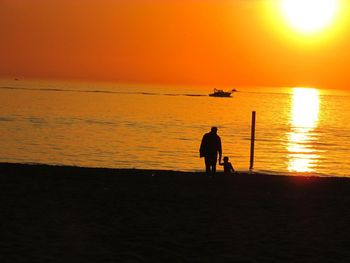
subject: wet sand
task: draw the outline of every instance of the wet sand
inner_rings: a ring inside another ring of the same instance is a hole
[[[274,262],[350,262],[350,179],[336,178],[297,177],[240,174],[236,176],[208,178],[202,173],[188,173],[172,171],[109,169],[10,164],[2,163],[0,167],[0,228],[0,262]]]

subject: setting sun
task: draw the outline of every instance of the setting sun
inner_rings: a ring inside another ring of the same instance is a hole
[[[318,32],[331,24],[334,19],[339,8],[339,0],[282,0],[281,5],[284,17],[291,26],[300,32],[308,34]]]

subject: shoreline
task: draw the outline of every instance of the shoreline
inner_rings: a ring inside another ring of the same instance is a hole
[[[208,177],[203,173],[196,173],[154,170],[90,168],[59,166],[0,163],[0,198],[1,206],[0,229],[2,234],[0,238],[0,260],[6,262],[164,262],[346,262],[350,260],[350,252],[347,245],[350,238],[350,178],[342,178],[279,176],[262,174]]]
[[[87,173],[96,173],[101,174],[106,173],[111,174],[132,173],[137,174],[142,173],[147,175],[151,174],[158,175],[192,175],[196,176],[200,175],[205,176],[205,172],[204,169],[199,171],[191,171],[175,170],[159,169],[137,168],[124,168],[102,167],[95,167],[59,164],[32,163],[30,162],[21,163],[13,162],[0,162],[0,172],[4,169],[13,169],[13,171],[27,171],[30,167],[34,169],[38,169],[42,171],[49,170],[67,171],[69,170]],[[328,174],[323,174],[308,172],[279,172],[260,170],[254,170],[251,172],[248,170],[241,170],[236,172],[233,176],[258,176],[289,177],[312,178],[346,179],[350,180],[350,176],[343,176]],[[222,177],[223,173],[222,169],[218,168],[221,169],[216,173],[218,177]]]

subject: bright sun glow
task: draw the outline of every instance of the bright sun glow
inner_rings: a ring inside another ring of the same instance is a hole
[[[321,30],[330,25],[333,21],[336,15],[339,8],[339,0],[281,0],[281,7],[285,18],[290,25],[300,32],[309,34],[317,32]]]

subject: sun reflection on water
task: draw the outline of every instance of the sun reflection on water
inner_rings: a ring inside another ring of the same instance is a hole
[[[316,153],[313,147],[313,142],[318,139],[315,136],[314,129],[318,126],[320,98],[319,98],[319,90],[313,88],[293,88],[293,97],[291,115],[291,130],[288,134],[288,140],[287,149],[289,153],[288,170],[291,172],[315,172],[315,167],[320,156]]]

